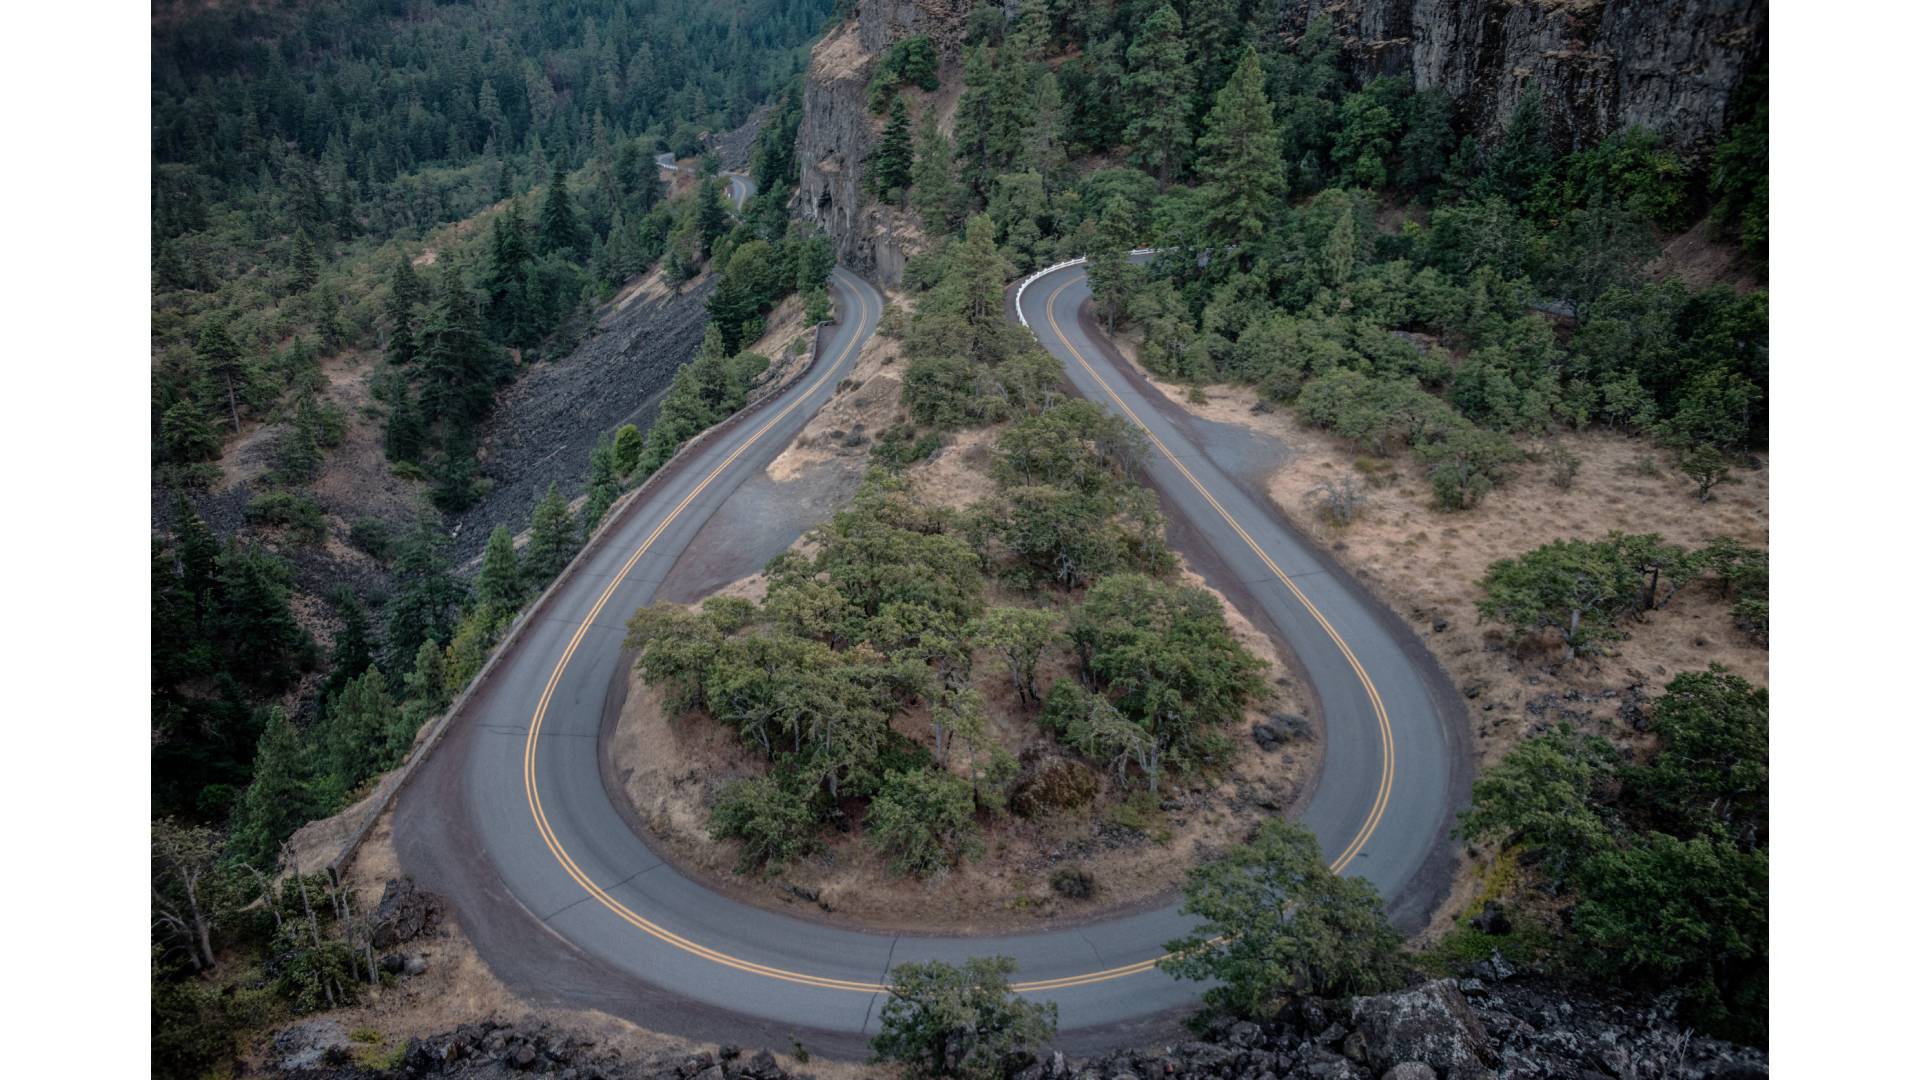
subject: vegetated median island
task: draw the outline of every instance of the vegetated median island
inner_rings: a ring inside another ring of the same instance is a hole
[[[1272,647],[1194,578],[1183,577],[1163,538],[1154,499],[1136,480],[1145,442],[1123,421],[1060,392],[1058,364],[1004,319],[996,299],[1008,272],[983,222],[937,286],[921,299],[904,339],[906,412],[931,417],[930,434],[985,424],[994,436],[978,467],[989,492],[964,510],[949,509],[902,469],[899,433],[885,434],[855,501],[770,564],[756,587],[724,590],[693,609],[657,604],[634,615],[629,641],[640,657],[615,752],[637,810],[673,853],[746,896],[816,905],[867,924],[965,931],[1031,924],[1034,918],[1082,918],[1174,889],[1183,871],[1288,808],[1310,775],[1318,750]],[[951,397],[927,378],[963,371],[1018,379],[1000,395]]]

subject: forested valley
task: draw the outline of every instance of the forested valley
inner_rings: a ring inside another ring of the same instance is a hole
[[[1281,6],[1234,0],[959,5],[958,27],[908,28],[865,69],[859,190],[912,240],[880,334],[899,344],[899,422],[873,433],[857,495],[765,569],[765,597],[642,608],[627,625],[641,677],[666,691],[674,718],[723,724],[753,767],[713,801],[705,828],[739,854],[738,874],[771,879],[851,833],[902,880],[933,884],[976,858],[1000,822],[1078,810],[1097,786],[1155,813],[1165,787],[1213,782],[1243,746],[1230,736],[1273,683],[1210,592],[1182,583],[1135,429],[1067,391],[1059,363],[1005,315],[1007,286],[1060,260],[1086,256],[1094,316],[1146,375],[1199,408],[1224,388],[1333,442],[1354,471],[1315,490],[1311,509],[1335,547],[1409,476],[1423,509],[1469,532],[1522,474],[1582,484],[1570,440],[1598,431],[1629,441],[1646,476],[1685,478],[1687,505],[1709,506],[1763,470],[1768,449],[1767,100],[1765,62],[1748,71],[1723,132],[1684,146],[1637,127],[1581,139],[1556,102],[1530,91],[1497,120],[1405,75],[1367,77],[1326,17],[1294,31]],[[404,756],[616,502],[698,432],[741,408],[775,358],[752,351],[774,306],[795,293],[818,323],[837,246],[797,191],[807,48],[846,4],[327,0],[313,5],[156,10],[153,147],[153,1042],[156,1072],[195,1076],[232,1059],[242,1033],[352,1000],[376,973],[367,914],[316,866],[274,878],[294,831],[349,804]],[[1210,980],[1217,1015],[1271,1021],[1279,1000],[1335,998],[1518,963],[1550,980],[1652,996],[1688,1027],[1756,1046],[1767,1041],[1767,690],[1706,651],[1673,658],[1582,722],[1539,690],[1486,761],[1453,834],[1467,852],[1460,902],[1410,945],[1365,879],[1330,874],[1311,833],[1278,820],[1192,869],[1184,896],[1203,929],[1173,945],[1177,977]],[[1768,551],[1731,536],[1691,544],[1611,525],[1529,539],[1532,548],[1470,567],[1475,648],[1528,688],[1602,661],[1649,622],[1686,609],[1765,672]],[[445,522],[482,504],[492,485],[481,444],[503,390],[592,337],[597,312],[648,274],[669,292],[710,281],[704,343],[673,379],[652,425],[600,432],[578,502],[552,488],[527,520],[500,520],[471,564],[456,559]],[[906,967],[875,1052],[923,1075],[989,1075],[1053,1027],[1008,991],[1011,963]],[[314,493],[352,418],[326,392],[344,363],[366,382],[384,470],[410,494],[405,518],[338,520]],[[986,495],[961,511],[922,497],[917,470],[981,432]],[[347,547],[381,566],[378,586],[295,587],[297,558]],[[1070,766],[1041,785],[991,735],[1002,722],[1031,725]],[[746,124],[756,197],[730,206],[716,143]],[[237,522],[216,512],[238,445],[270,448]],[[1669,250],[1688,235],[1722,256],[1704,272],[1678,273]],[[1496,707],[1462,678],[1470,724]],[[697,175],[668,183],[654,159],[665,151]],[[1050,888],[1082,897],[1097,883],[1066,872]]]
[[[1530,91],[1492,128],[1441,89],[1416,90],[1407,76],[1362,78],[1327,17],[1289,33],[1283,12],[1232,0],[973,8],[958,38],[905,37],[876,60],[867,84],[874,148],[861,182],[869,197],[913,216],[927,239],[906,263],[902,286],[932,302],[989,239],[1009,264],[1008,279],[1084,254],[1098,316],[1152,374],[1204,405],[1207,387],[1242,387],[1343,447],[1353,469],[1308,494],[1335,537],[1406,470],[1418,476],[1432,510],[1476,529],[1475,510],[1520,471],[1551,470],[1556,490],[1572,489],[1581,464],[1565,437],[1600,430],[1632,439],[1645,475],[1684,477],[1693,501],[1710,506],[1762,464],[1768,443],[1767,114],[1764,62],[1747,75],[1716,142],[1680,146],[1636,127],[1582,141],[1540,93]],[[1603,738],[1523,715],[1532,732],[1480,781],[1459,831],[1487,866],[1463,916],[1417,962],[1440,972],[1459,971],[1499,950],[1562,976],[1667,993],[1689,1020],[1736,1039],[1764,1041],[1766,1018],[1766,688],[1705,663],[1646,688],[1664,695]],[[1475,608],[1517,682],[1596,661],[1673,606],[1727,612],[1734,650],[1766,647],[1767,551],[1723,536],[1694,547],[1622,526],[1604,536],[1535,537],[1539,548],[1478,567]],[[952,428],[993,420],[1026,380],[1020,358],[962,338],[913,354],[902,396],[912,419],[878,444],[929,455]],[[1261,949],[1312,949],[1366,921],[1329,885],[1347,930],[1293,926],[1190,966],[1191,973],[1228,980],[1220,1001],[1257,1013],[1278,989]],[[1251,918],[1226,880],[1196,874],[1187,896],[1225,932]],[[1662,248],[1684,232],[1731,252],[1716,271],[1681,279]],[[1267,837],[1235,858],[1280,877],[1299,872],[1300,840]],[[1349,990],[1393,981],[1365,932],[1352,940]],[[1286,976],[1338,983],[1337,969]]]
[[[155,1070],[189,1075],[232,1055],[234,1034],[282,1013],[350,1000],[374,962],[353,949],[365,920],[312,865],[284,889],[269,883],[294,830],[347,804],[405,756],[418,730],[470,680],[517,611],[557,575],[618,495],[659,467],[683,440],[739,407],[770,359],[744,351],[779,298],[800,291],[821,319],[832,249],[786,217],[800,69],[829,4],[537,3],[503,0],[461,5],[355,0],[314,4],[155,8],[152,138],[152,763]],[[670,290],[708,272],[717,278],[706,342],[674,378],[651,428],[601,432],[578,505],[551,489],[527,521],[500,521],[476,566],[456,566],[443,521],[477,504],[491,485],[477,451],[497,394],[533,365],[564,356],[592,329],[593,313],[628,281],[655,269]],[[316,493],[352,420],[328,389],[341,377],[365,381],[383,462],[413,505],[343,521]],[[716,138],[755,119],[759,133],[748,164],[761,194],[736,213],[717,174]],[[267,461],[238,517],[217,514],[228,455],[265,445]],[[345,546],[378,571],[326,584],[328,560],[295,583],[295,563]],[[326,910],[327,932],[281,932],[289,904]],[[677,197],[654,160],[664,151],[698,174]]]

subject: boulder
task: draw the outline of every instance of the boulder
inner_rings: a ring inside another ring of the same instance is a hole
[[[1381,1080],[1437,1080],[1437,1075],[1434,1069],[1423,1062],[1404,1062],[1394,1066],[1382,1075]]]
[[[1502,936],[1510,933],[1514,927],[1500,902],[1490,900],[1484,904],[1481,911],[1469,921],[1471,926],[1485,933],[1496,936]]]
[[[1372,1069],[1383,1071],[1403,1063],[1416,1062],[1426,1064],[1448,1080],[1485,1075],[1500,1060],[1487,1034],[1454,980],[1433,980],[1410,990],[1358,999],[1352,1005],[1352,1023],[1359,1040],[1355,1050]]]
[[[281,1069],[288,1072],[322,1067],[350,1050],[352,1043],[345,1026],[336,1019],[314,1019],[291,1025],[277,1034],[271,1043],[271,1055]]]
[[[436,894],[417,888],[411,878],[388,879],[373,917],[375,925],[373,946],[386,950],[437,929],[441,905]]]

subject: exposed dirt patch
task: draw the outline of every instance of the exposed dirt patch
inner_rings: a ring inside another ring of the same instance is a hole
[[[1744,293],[1767,287],[1765,279],[1741,253],[1737,245],[1718,237],[1716,228],[1709,220],[1703,219],[1686,231],[1669,237],[1662,243],[1660,253],[1647,267],[1648,275],[1656,279],[1673,278],[1695,289],[1722,283]]]
[[[962,511],[994,493],[994,485],[988,473],[995,441],[1006,425],[1002,424],[957,433],[949,436],[947,444],[926,460],[910,467],[907,472],[915,481],[915,489],[928,501]]]
[[[346,1031],[359,1033],[355,1040],[367,1060],[381,1059],[406,1046],[409,1039],[429,1037],[463,1025],[489,1019],[521,1026],[546,1022],[633,1061],[664,1054],[683,1055],[715,1051],[718,1047],[657,1032],[597,1010],[567,1008],[538,1003],[513,991],[499,980],[480,956],[451,912],[446,912],[431,935],[402,944],[398,951],[425,961],[425,973],[399,978],[374,992],[359,1005],[300,1018],[337,1020]],[[381,818],[344,876],[346,884],[354,890],[356,910],[373,910],[388,879],[404,875],[391,837],[390,811]],[[810,1073],[835,1080],[884,1075],[859,1064],[815,1060],[804,1066]],[[249,1073],[270,1072],[269,1039],[262,1039],[247,1059]],[[782,1066],[796,1069],[799,1065],[784,1053],[779,1055]]]
[[[957,933],[984,933],[1080,922],[1147,905],[1168,896],[1194,864],[1241,840],[1268,817],[1291,808],[1316,774],[1321,744],[1305,734],[1263,752],[1251,737],[1254,725],[1281,714],[1302,717],[1298,730],[1311,732],[1306,696],[1275,644],[1221,597],[1232,634],[1268,665],[1272,691],[1231,734],[1241,752],[1217,773],[1167,781],[1158,801],[1096,772],[1099,793],[1087,808],[1034,821],[1009,814],[983,821],[983,854],[942,877],[927,882],[893,876],[858,831],[829,838],[825,851],[772,877],[736,874],[737,843],[715,841],[706,833],[710,806],[726,781],[764,772],[764,761],[729,729],[703,714],[668,716],[660,693],[632,673],[624,708],[608,747],[613,769],[636,815],[650,830],[657,850],[709,886],[749,901],[803,916],[866,927]],[[1063,756],[1024,706],[1003,669],[982,653],[974,682],[986,700],[990,741],[1036,763]],[[1071,864],[1090,872],[1099,890],[1091,900],[1064,900],[1050,886],[1052,871]],[[720,594],[762,599],[766,591],[765,575],[756,573],[716,590]],[[895,730],[930,746],[926,717],[917,711],[896,719]],[[1056,654],[1042,670],[1041,683],[1068,675],[1068,659]],[[957,466],[966,490],[986,491],[990,482]],[[1204,581],[1182,565],[1183,583],[1206,588]],[[942,454],[960,462],[971,454],[951,446]],[[985,437],[972,432],[965,441],[977,447]]]
[[[1581,461],[1570,490],[1554,486],[1542,443],[1527,446],[1537,457],[1515,466],[1508,481],[1471,511],[1452,513],[1435,509],[1423,469],[1408,456],[1368,458],[1327,433],[1305,426],[1285,410],[1256,411],[1257,397],[1248,387],[1206,386],[1203,400],[1149,375],[1147,379],[1196,415],[1271,436],[1293,451],[1286,464],[1266,477],[1266,493],[1290,521],[1338,559],[1413,628],[1466,697],[1473,755],[1481,767],[1496,761],[1515,743],[1544,724],[1561,722],[1632,745],[1646,742],[1634,723],[1673,675],[1719,663],[1759,686],[1768,684],[1769,654],[1733,624],[1729,605],[1698,584],[1683,590],[1666,606],[1624,626],[1628,636],[1601,655],[1560,662],[1556,653],[1514,653],[1499,630],[1477,619],[1478,582],[1489,564],[1559,538],[1598,538],[1611,531],[1661,534],[1669,541],[1695,548],[1720,535],[1763,549],[1768,545],[1769,463],[1761,457],[1703,505],[1658,449],[1644,441],[1608,432],[1567,433],[1554,440]],[[1316,514],[1307,494],[1319,484],[1349,474],[1362,478],[1366,501],[1357,520],[1343,528]],[[1476,890],[1482,866],[1467,861],[1457,871],[1454,893],[1429,925],[1443,928]],[[1119,352],[1133,362],[1138,338],[1118,336]]]
[[[826,462],[856,458],[863,461],[871,450],[872,440],[882,431],[905,417],[900,404],[901,377],[904,371],[898,342],[878,334],[871,335],[852,367],[808,424],[766,469],[767,475],[778,482],[791,481]],[[834,356],[822,356],[821,363],[833,363]]]

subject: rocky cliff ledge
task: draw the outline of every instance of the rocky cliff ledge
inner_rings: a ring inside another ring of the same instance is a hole
[[[1443,87],[1461,101],[1468,125],[1483,137],[1497,134],[1524,93],[1540,90],[1557,140],[1570,148],[1589,144],[1622,127],[1643,126],[1694,152],[1705,152],[1726,128],[1735,91],[1746,76],[1766,61],[1767,0],[1275,0],[1277,34],[1298,35],[1315,16],[1329,18],[1360,75],[1410,74],[1418,88]],[[862,198],[860,181],[882,124],[866,107],[865,88],[874,63],[890,44],[915,33],[935,40],[954,79],[967,13],[978,0],[858,0],[847,18],[816,46],[805,86],[804,116],[798,134],[800,211],[833,235],[841,260],[886,284],[897,284],[906,259],[921,243],[909,216]]]
[[[1560,140],[1571,147],[1591,143],[1622,127],[1640,126],[1660,133],[1678,145],[1699,150],[1715,141],[1727,125],[1731,100],[1741,80],[1766,59],[1767,0],[1292,0],[1281,20],[1283,30],[1298,34],[1314,16],[1329,16],[1361,74],[1411,74],[1417,88],[1441,87],[1459,99],[1475,132],[1497,132],[1527,89],[1539,88]]]
[[[882,122],[867,109],[866,86],[876,60],[894,41],[920,33],[934,39],[948,65],[958,57],[971,0],[860,0],[846,19],[815,46],[805,85],[803,118],[797,135],[796,155],[800,164],[799,209],[804,218],[819,222],[834,239],[840,261],[886,285],[898,284],[907,257],[920,249],[921,238],[909,214],[865,200],[860,189],[866,161],[878,138]]]

